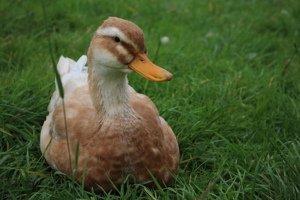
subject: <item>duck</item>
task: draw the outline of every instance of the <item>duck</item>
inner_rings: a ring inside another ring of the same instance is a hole
[[[127,74],[136,72],[150,81],[158,82],[171,80],[173,76],[170,72],[154,64],[147,56],[148,51],[145,45],[144,33],[135,23],[116,17],[108,17],[96,31],[93,36],[86,56],[84,55],[76,62],[72,59],[61,56],[57,64],[57,69],[60,76],[64,92],[64,99],[60,97],[57,84],[48,106],[49,113],[42,127],[40,137],[40,148],[47,162],[55,171],[59,171],[70,177],[74,177],[79,184],[83,184],[86,190],[93,190],[98,193],[119,189],[127,176],[130,183],[137,183],[144,184],[148,187],[154,187],[157,183],[163,187],[169,186],[173,183],[177,173],[180,154],[176,136],[168,124],[160,115],[156,107],[149,97],[136,92],[128,83]]]

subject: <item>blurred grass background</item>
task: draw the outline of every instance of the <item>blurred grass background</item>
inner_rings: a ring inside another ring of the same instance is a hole
[[[300,0],[245,0],[161,1],[155,0],[133,1],[109,0],[65,1],[1,0],[0,5],[0,140],[0,199],[165,199],[299,199],[300,159],[299,153],[300,115],[300,52]],[[139,185],[128,186],[126,180],[120,192],[100,195],[85,191],[78,185],[59,173],[52,171],[42,156],[39,147],[39,136],[41,127],[47,114],[47,106],[54,88],[54,77],[49,50],[48,37],[56,62],[61,54],[76,60],[83,54],[86,54],[92,36],[97,27],[109,16],[115,16],[129,20],[141,27],[145,34],[150,59],[160,66],[172,72],[174,76],[171,82],[163,83],[148,82],[137,74],[129,75],[130,86],[150,97],[156,105],[162,117],[166,119],[177,135],[181,153],[181,164],[175,184],[169,188],[153,190]],[[162,36],[168,36],[171,41],[166,44],[159,44]]]

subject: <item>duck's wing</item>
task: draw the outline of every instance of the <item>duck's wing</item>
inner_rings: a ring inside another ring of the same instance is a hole
[[[159,115],[158,111],[156,107],[153,103],[150,98],[142,94],[135,92],[134,89],[130,88],[130,92],[131,102],[135,111],[141,116],[143,120],[147,121],[148,125],[152,129],[157,131],[155,136],[152,137],[158,137],[162,139],[166,155],[165,158],[165,167],[171,172],[176,174],[178,166],[180,156],[178,144],[176,137],[174,133],[166,121],[161,117]],[[165,183],[168,183],[169,178],[166,178]],[[163,134],[162,138],[160,134]]]

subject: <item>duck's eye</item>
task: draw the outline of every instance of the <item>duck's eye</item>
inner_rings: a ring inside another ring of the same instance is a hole
[[[120,42],[121,41],[119,37],[115,36],[114,38],[115,42]]]

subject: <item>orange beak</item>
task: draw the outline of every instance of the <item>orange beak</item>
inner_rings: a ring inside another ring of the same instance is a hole
[[[163,81],[167,81],[171,80],[173,76],[171,73],[164,69],[152,63],[148,57],[144,54],[137,52],[136,53],[134,60],[129,63],[129,68],[135,71],[147,79],[152,81],[159,82]]]

